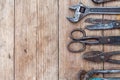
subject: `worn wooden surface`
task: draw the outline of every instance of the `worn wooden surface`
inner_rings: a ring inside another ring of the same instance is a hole
[[[71,41],[69,37],[69,33],[74,29],[78,28],[82,28],[84,29],[86,24],[88,23],[84,23],[84,20],[89,17],[96,18],[115,19],[120,20],[120,15],[90,15],[86,17],[78,23],[74,24],[69,22],[66,18],[66,17],[74,14],[67,8],[70,6],[74,4],[78,4],[80,0],[0,0],[0,37],[1,35],[0,42],[0,80],[54,80],[79,80],[78,75],[79,71],[83,69],[87,70],[96,69],[112,69],[110,68],[120,69],[120,66],[107,63],[96,64],[85,61],[81,57],[84,52],[82,53],[75,54],[71,53],[67,50],[67,44]],[[107,52],[112,51],[120,50],[120,46],[110,46],[100,45],[98,46],[87,46],[87,48],[85,52],[94,50],[98,50]],[[96,31],[91,31],[85,30],[88,36],[89,35],[97,35],[101,36],[116,35],[120,35],[120,31],[118,28],[118,30]],[[81,0],[81,2],[88,6],[98,7],[101,6],[119,6],[120,2],[120,1],[116,1],[97,5],[91,2],[91,0]],[[120,76],[120,74],[117,74],[113,75],[105,75],[105,77],[114,76]],[[116,59],[120,58],[118,55]]]

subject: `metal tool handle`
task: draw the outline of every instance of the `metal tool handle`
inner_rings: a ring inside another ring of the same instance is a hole
[[[109,54],[110,57],[118,55],[120,55],[120,51],[114,51],[112,52],[105,53],[107,54],[105,55]],[[120,64],[120,60],[111,59],[109,59],[107,60],[105,61],[111,63],[116,64]]]
[[[88,80],[120,80],[120,78],[91,78]]]
[[[120,60],[116,60],[110,59],[105,62],[108,62],[114,64],[120,64]]]
[[[92,0],[93,2],[98,4],[111,1],[115,1],[113,0]]]
[[[70,34],[70,38],[73,40],[79,41],[81,38],[81,37],[85,37],[86,35],[86,34],[84,30],[80,28],[81,29],[74,29]],[[74,35],[74,33],[81,33],[83,35],[78,38],[75,38]]]
[[[94,74],[92,75],[97,74],[109,74],[120,73],[120,70],[93,70],[87,73],[89,75]]]
[[[85,44],[80,42],[81,41],[71,41],[68,45],[67,47],[70,52],[75,53],[81,52],[85,50],[86,49],[86,45]],[[75,50],[72,48],[72,44],[81,44],[82,47],[77,50]]]
[[[93,75],[98,74],[109,74],[120,73],[120,70],[93,70],[89,71],[89,72],[85,74],[85,76],[83,80],[91,80],[89,79],[93,77]]]
[[[67,47],[70,52],[75,53],[81,52],[85,50],[86,48],[86,44],[91,45],[95,45],[99,44],[99,37],[93,37],[95,36],[91,37],[93,36],[89,37],[90,36],[86,37],[88,36],[80,38],[80,40],[73,39],[73,41],[69,43]],[[70,47],[75,44],[81,44],[82,46],[79,50],[75,50]]]
[[[120,7],[115,8],[117,7],[110,8],[112,7],[107,7],[109,8],[90,8],[89,11],[90,14],[120,14]]]

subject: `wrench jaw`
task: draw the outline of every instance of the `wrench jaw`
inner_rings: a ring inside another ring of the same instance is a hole
[[[75,12],[73,17],[67,17],[67,19],[71,22],[76,23],[81,20],[81,19],[87,15],[86,12],[87,11],[88,11],[86,6],[84,6],[81,2],[80,4],[71,6],[72,7],[69,7],[70,10],[74,10]]]
[[[79,5],[74,5],[69,7],[70,10],[75,10],[81,5],[77,4]]]
[[[80,14],[77,14],[73,17],[67,17],[67,19],[71,22],[75,23],[79,21],[79,18]]]

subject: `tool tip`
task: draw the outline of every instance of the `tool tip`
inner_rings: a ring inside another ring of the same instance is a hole
[[[76,23],[79,21],[79,20],[75,18],[69,17],[66,18],[71,22]]]

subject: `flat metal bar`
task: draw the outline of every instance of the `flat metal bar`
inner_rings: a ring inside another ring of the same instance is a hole
[[[110,8],[112,7],[108,7],[106,8],[89,8],[89,13],[92,14],[120,14],[120,7],[116,7]]]

